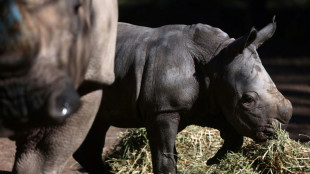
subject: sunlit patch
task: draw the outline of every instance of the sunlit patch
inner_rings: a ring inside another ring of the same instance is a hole
[[[68,109],[67,108],[63,108],[62,111],[62,115],[64,116],[68,113]]]

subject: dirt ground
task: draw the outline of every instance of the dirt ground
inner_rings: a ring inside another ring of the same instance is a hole
[[[298,139],[302,141],[310,141],[310,131],[310,58],[266,58],[262,60],[263,64],[280,91],[292,102],[294,108],[293,112],[293,116],[290,124],[288,128],[291,138]],[[0,138],[0,174],[8,174],[11,170],[13,165],[14,159],[15,147],[15,143],[11,141],[6,138]],[[69,174],[76,174],[85,173],[77,163],[72,157],[67,164],[64,172],[62,173]],[[108,133],[106,140],[107,144],[106,149],[114,142],[120,129],[115,128],[111,128]]]
[[[7,138],[0,138],[0,174],[9,174],[12,169],[14,161],[15,147],[16,149],[15,143]],[[65,170],[62,172],[65,174],[85,174],[88,172],[84,172],[80,165],[71,157],[66,165]],[[107,133],[106,140],[106,144],[104,148],[104,150],[108,150],[115,141],[120,131],[125,131],[125,129],[115,128],[116,127],[111,127]]]

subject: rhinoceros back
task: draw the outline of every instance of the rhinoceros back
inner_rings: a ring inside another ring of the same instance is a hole
[[[193,39],[194,31],[198,26],[174,25],[169,25],[157,28],[153,28],[141,27],[124,23],[119,23],[118,30],[115,65],[115,82],[105,93],[105,97],[106,103],[104,109],[111,121],[115,126],[126,127],[132,127],[143,126],[154,115],[161,112],[182,111],[187,111],[191,110],[194,103],[197,99],[199,94],[199,83],[204,79],[197,76],[203,76],[197,71],[193,54],[195,48]],[[210,49],[210,56],[213,52]],[[208,51],[207,47],[204,51]],[[217,45],[211,47],[217,47]]]

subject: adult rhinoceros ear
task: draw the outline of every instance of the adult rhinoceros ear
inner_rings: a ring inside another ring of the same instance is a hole
[[[86,73],[85,80],[88,81],[95,82],[101,84],[109,84],[113,83],[114,79],[114,59],[116,42],[117,26],[118,15],[117,4],[117,0],[93,0],[92,2],[93,16],[93,20],[94,24],[92,30],[92,43],[90,47],[91,51],[91,57],[88,68]]]
[[[261,45],[267,40],[272,37],[275,32],[276,28],[275,16],[274,15],[272,23],[269,24],[262,29],[257,33],[257,37],[253,43],[256,47],[257,48]]]

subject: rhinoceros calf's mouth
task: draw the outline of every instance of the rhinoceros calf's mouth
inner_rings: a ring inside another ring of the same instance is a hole
[[[263,143],[267,141],[269,139],[275,139],[276,137],[275,131],[273,127],[271,126],[273,125],[269,125],[265,127],[261,127],[256,130],[254,134],[254,138],[253,138],[255,142],[259,143]]]
[[[268,138],[268,136],[263,132],[258,132],[256,133],[256,137],[255,141],[260,142],[265,142]]]
[[[274,132],[265,131],[263,132],[257,132],[256,135],[255,141],[258,142],[264,142],[268,140],[269,139],[275,139],[276,137],[274,133]]]

